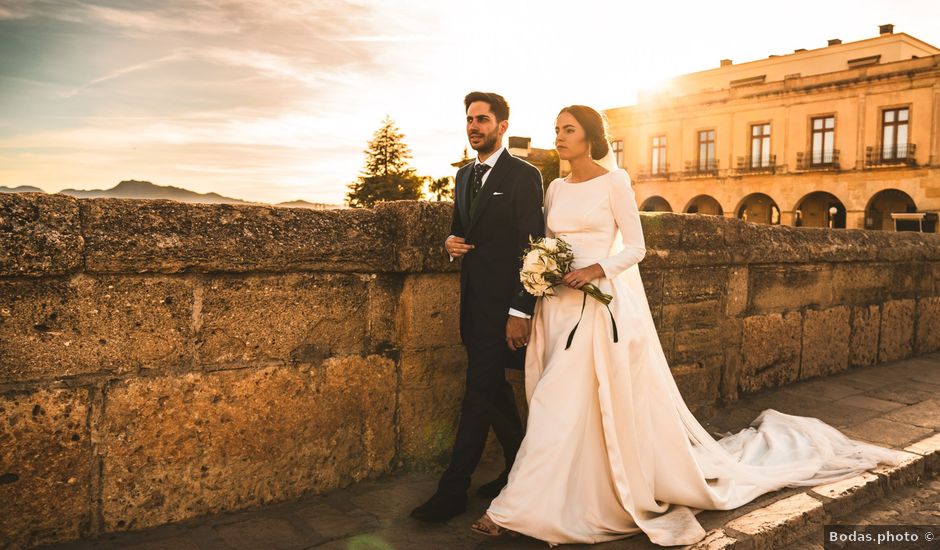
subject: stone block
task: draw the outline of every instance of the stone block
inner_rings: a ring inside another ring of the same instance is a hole
[[[703,540],[685,548],[688,550],[730,550],[736,548],[741,548],[738,540],[730,536],[722,529],[716,529],[708,532]]]
[[[81,223],[77,199],[61,195],[49,195],[41,193],[0,193],[0,277],[62,275],[79,270],[82,266],[84,241],[81,234]]]
[[[651,309],[657,312],[663,300],[663,283],[665,276],[663,271],[650,268],[641,262],[638,266],[639,270],[646,294],[648,303]]]
[[[368,280],[368,322],[367,327],[368,347],[370,351],[381,352],[391,348],[397,348],[400,337],[400,322],[398,312],[404,280],[404,276],[397,274],[372,274]]]
[[[388,471],[395,453],[395,366],[392,360],[375,355],[332,358],[316,365],[190,373],[177,377],[151,377],[113,382],[108,389],[100,439],[104,483],[102,496],[105,531],[143,528],[215,512],[240,509],[331,490]]]
[[[675,331],[673,353],[670,362],[680,364],[685,363],[703,362],[707,357],[719,356],[722,352],[719,329],[715,327],[697,329]]]
[[[917,454],[924,457],[925,470],[936,473],[940,467],[940,434],[934,434],[919,441],[905,448],[906,452]]]
[[[415,274],[406,277],[401,295],[400,311],[401,317],[401,346],[405,349],[431,348],[456,345],[460,345],[460,283],[458,274]]]
[[[289,521],[284,518],[272,517],[253,517],[245,520],[217,526],[216,531],[227,547],[233,550],[255,550],[261,548],[266,548],[282,550],[301,550],[310,547],[312,540],[310,540]]]
[[[931,297],[929,298],[922,298],[917,301],[917,317],[916,322],[917,330],[915,342],[915,354],[919,355],[929,353],[936,351],[940,351],[940,297]]]
[[[743,363],[739,380],[739,389],[745,393],[750,393],[764,388],[778,386],[791,383],[797,379],[799,370],[801,343],[801,312],[787,312],[753,316],[744,318],[742,350]]]
[[[912,356],[915,300],[890,300],[883,304],[881,316],[879,352],[879,362],[886,362],[906,358]]]
[[[664,328],[674,330],[713,328],[717,325],[720,319],[721,311],[719,300],[707,300],[696,302],[663,305],[661,323]]]
[[[318,534],[327,539],[336,539],[350,536],[360,533],[367,532],[380,527],[378,520],[370,514],[361,509],[343,510],[326,503],[303,506],[292,513],[300,518]]]
[[[89,535],[94,511],[92,493],[94,463],[88,426],[89,390],[85,388],[74,389],[45,389],[33,392],[10,392],[0,396],[0,541],[12,544],[12,548],[26,548],[45,543],[78,538]]]
[[[725,315],[733,317],[737,317],[745,312],[749,301],[749,270],[747,266],[732,266],[729,271],[728,287],[724,298],[725,308]]]
[[[790,543],[814,531],[821,531],[827,517],[822,502],[804,493],[800,493],[780,500],[730,521],[725,527],[752,536],[753,549],[770,549],[785,548]]]
[[[399,404],[400,459],[409,467],[441,466],[449,455],[454,441],[460,408],[465,389],[467,361],[464,349],[458,346],[421,350],[406,350],[402,352],[400,365],[402,382]]]
[[[924,476],[925,460],[923,456],[913,453],[903,452],[907,455],[897,466],[885,465],[871,469],[870,472],[881,477],[887,490],[895,490],[902,487],[911,485]]]
[[[375,207],[375,212],[381,226],[393,236],[396,258],[395,269],[404,272],[446,272],[459,271],[461,262],[457,261],[451,262],[444,246],[444,241],[449,234],[453,213],[453,202],[406,201],[379,202]]]
[[[850,332],[849,315],[849,308],[844,305],[824,310],[807,309],[804,313],[800,379],[820,376],[827,376],[848,369]]]
[[[720,300],[726,289],[728,282],[728,267],[721,266],[719,267],[694,267],[679,269],[674,269],[664,272],[663,291],[663,304],[674,304],[705,301],[710,300]]]
[[[861,305],[885,301],[887,299],[899,297],[912,297],[916,291],[917,281],[916,272],[918,268],[905,264],[898,266],[888,263],[847,262],[834,264],[832,277],[833,299],[835,303]]]
[[[749,270],[750,280],[750,293],[747,311],[751,313],[757,313],[799,309],[806,306],[827,307],[832,301],[832,271],[827,265],[811,264],[812,265],[751,266]]]
[[[397,271],[397,240],[384,220],[371,209],[316,210],[267,206],[221,204],[194,204],[163,200],[113,199],[84,199],[80,201],[84,222],[86,269],[93,272],[240,272],[259,271],[276,272],[306,270],[337,271]]]
[[[841,516],[855,510],[859,507],[880,498],[884,495],[884,489],[879,477],[871,473],[865,472],[857,476],[847,479],[813,487],[812,492],[832,500],[825,501],[824,508],[833,516]]]
[[[931,291],[926,294],[933,296],[940,296],[940,261],[933,261],[929,262],[926,262],[925,270],[928,274],[927,278],[932,282],[933,287]]]
[[[145,369],[189,368],[191,364],[193,333],[192,321],[193,293],[190,281],[162,276],[91,276],[79,274],[66,279],[0,280],[0,382],[20,381],[58,378],[96,372],[127,373]]]
[[[849,366],[865,366],[877,364],[878,355],[878,338],[881,321],[881,311],[879,305],[869,305],[865,306],[852,306],[851,327],[849,353]]]
[[[674,365],[670,369],[673,376],[686,404],[692,409],[714,404],[719,400],[719,387],[721,375],[721,356],[713,356],[698,362]]]
[[[199,327],[197,357],[199,364],[214,368],[224,368],[249,364],[315,363],[336,355],[362,354],[366,352],[366,328],[369,321],[369,293],[367,276],[351,274],[315,274],[298,273],[281,275],[224,276],[207,278],[200,288],[201,303],[194,316]]]
[[[940,430],[940,399],[934,398],[904,407],[895,409],[885,414],[886,418],[907,424],[936,430]]]

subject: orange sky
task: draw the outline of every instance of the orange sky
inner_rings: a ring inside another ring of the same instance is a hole
[[[895,23],[895,29],[940,46],[940,1],[792,1],[777,5],[775,13],[753,2],[485,1],[478,2],[362,1],[284,1],[278,0],[110,2],[0,0],[0,186],[34,185],[52,193],[65,188],[109,188],[124,179],[137,179],[251,200],[274,202],[298,199],[339,204],[363,163],[362,149],[387,113],[398,123],[414,153],[413,165],[425,176],[449,176],[464,147],[462,96],[475,88],[504,94],[511,105],[510,135],[532,136],[534,146],[551,147],[555,113],[566,104],[582,102],[603,109],[633,103],[638,89],[654,85],[672,75],[713,68],[722,57],[739,62],[823,46],[830,37],[850,41],[876,36],[878,23]]]

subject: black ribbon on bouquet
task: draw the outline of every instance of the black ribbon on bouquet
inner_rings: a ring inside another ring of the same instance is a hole
[[[576,331],[583,317],[583,313],[586,305],[587,292],[584,293],[581,312],[578,321],[568,336],[565,349],[569,349]],[[616,323],[608,304],[605,304],[609,314],[612,323],[613,339],[614,344],[618,342],[618,333]]]

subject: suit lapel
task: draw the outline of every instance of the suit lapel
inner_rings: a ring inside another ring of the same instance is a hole
[[[481,190],[477,205],[467,231],[468,236],[476,223],[481,217],[486,206],[495,192],[499,191],[506,179],[506,175],[510,172],[510,154],[508,150],[504,150],[491,170],[490,174],[487,179]]]

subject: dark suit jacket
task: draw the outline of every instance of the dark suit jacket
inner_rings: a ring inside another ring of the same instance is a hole
[[[471,335],[467,333],[468,315],[472,315],[474,322],[486,326],[486,335],[504,339],[508,313],[510,307],[532,315],[536,298],[525,291],[519,277],[522,253],[528,245],[529,237],[538,238],[544,236],[542,177],[537,168],[504,150],[491,170],[480,193],[473,220],[470,216],[470,186],[474,162],[465,165],[458,170],[455,183],[455,200],[451,233],[464,239],[476,247],[463,257],[461,276],[461,335],[465,344],[470,345]],[[474,337],[481,335],[481,326],[475,326],[473,332]],[[466,298],[471,292],[474,298],[469,304]]]

